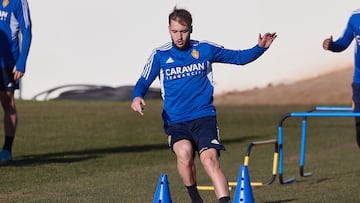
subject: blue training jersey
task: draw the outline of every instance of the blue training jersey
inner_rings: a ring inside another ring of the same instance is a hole
[[[1,0],[2,2],[0,5],[0,68],[11,68],[15,65],[18,71],[25,72],[26,61],[29,52],[32,35],[31,34],[31,23],[29,11],[28,4],[26,0]],[[21,36],[18,34],[21,33]]]
[[[351,43],[354,38],[356,43],[355,47],[354,62],[354,69],[353,82],[358,83],[360,83],[360,9],[358,9],[354,11],[353,12],[348,20],[347,25],[344,32],[342,36],[337,39],[337,40],[330,44],[329,49],[330,50],[334,52],[340,52],[346,49]]]
[[[250,49],[244,50],[231,50],[209,42],[202,42],[191,40],[190,47],[185,50],[181,50],[177,48],[170,42],[161,47],[154,50],[149,58],[139,79],[136,84],[133,92],[132,99],[136,97],[144,97],[150,85],[158,77],[160,81],[162,97],[164,101],[163,114],[164,125],[187,121],[207,116],[216,116],[215,108],[213,104],[213,98],[214,86],[212,78],[213,74],[212,67],[212,63],[224,63],[242,65],[252,62],[264,53],[267,48],[262,48],[257,45]]]

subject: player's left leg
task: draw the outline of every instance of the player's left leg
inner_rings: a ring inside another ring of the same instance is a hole
[[[215,189],[215,194],[218,199],[219,199],[221,203],[224,199],[226,203],[230,202],[230,195],[228,185],[228,181],[222,170],[220,166],[219,158],[217,150],[213,148],[205,150],[200,154],[200,159],[205,171],[210,178]]]
[[[196,123],[196,127],[194,131],[194,139],[197,145],[200,159],[204,169],[211,180],[215,190],[215,194],[219,201],[221,203],[225,202],[226,203],[230,202],[230,195],[227,178],[220,167],[220,163],[219,158],[220,154],[220,150],[225,150],[225,147],[220,143],[219,129],[218,129],[216,117],[205,117],[197,120]]]

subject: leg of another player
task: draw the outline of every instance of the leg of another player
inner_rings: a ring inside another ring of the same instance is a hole
[[[15,101],[13,92],[2,92],[4,91],[0,92],[0,97],[1,103],[4,113],[4,118],[3,122],[4,124],[5,140],[2,153],[1,161],[8,161],[12,159],[11,150],[12,152],[12,147],[15,135],[17,124],[17,113],[15,105]]]
[[[359,149],[360,147],[360,117],[355,117],[355,121],[356,133],[356,138]]]
[[[353,112],[359,113],[360,111],[360,84],[358,83],[352,83],[352,96],[353,102],[352,104]],[[355,121],[356,139],[357,143],[360,148],[360,117],[355,117]]]

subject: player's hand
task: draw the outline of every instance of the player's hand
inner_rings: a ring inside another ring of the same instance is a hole
[[[139,112],[139,114],[144,115],[143,110],[144,108],[142,107],[146,105],[146,104],[144,99],[140,97],[135,97],[132,102],[131,107],[134,111]]]
[[[16,66],[14,67],[12,72],[14,76],[14,80],[18,80],[23,77],[24,73],[16,70]]]
[[[324,50],[329,50],[330,45],[333,41],[333,36],[330,36],[330,37],[326,39],[323,41],[323,45],[322,45]]]
[[[267,48],[270,47],[270,46],[276,37],[277,37],[276,32],[272,33],[267,32],[262,36],[259,32],[258,41],[258,45],[263,48]]]

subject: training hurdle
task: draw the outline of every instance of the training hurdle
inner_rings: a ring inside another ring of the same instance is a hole
[[[254,146],[261,146],[265,145],[274,144],[273,167],[272,165],[272,175],[267,181],[263,182],[251,182],[250,185],[253,186],[258,186],[269,185],[274,182],[275,178],[276,180],[278,161],[278,142],[275,139],[271,140],[259,141],[250,143],[246,151],[246,154],[244,160],[244,166],[248,166],[250,158],[250,154],[251,150]],[[214,187],[212,186],[197,186],[198,190],[214,190]],[[236,182],[230,182],[228,183],[230,191],[232,189],[232,187],[236,187],[238,183]]]
[[[303,177],[311,176],[311,173],[304,173],[305,154],[306,142],[306,137],[307,117],[360,117],[360,113],[356,113],[352,112],[352,107],[344,107],[322,106],[316,106],[306,112],[293,112],[283,115],[279,123],[278,128],[278,133],[279,155],[279,164],[278,169],[279,179],[281,184],[286,184],[295,181],[295,178],[290,178],[286,180],[283,179],[283,124],[286,119],[292,117],[303,117],[302,122],[302,136],[301,141],[300,164],[300,175]],[[322,112],[315,112],[317,111],[324,111]]]
[[[307,173],[304,172],[305,156],[306,141],[307,131],[307,117],[303,117],[302,122],[302,139],[301,143],[300,162],[300,176],[305,177],[310,176],[313,174],[309,172]],[[352,107],[344,106],[314,106],[309,109],[308,112],[323,111],[345,111],[352,112]]]
[[[250,154],[252,147],[257,146],[272,144],[274,144],[274,151],[273,160],[272,175],[267,181],[263,182],[251,182],[251,186],[258,186],[269,185],[274,182],[275,178],[276,180],[278,161],[278,144],[276,140],[274,139],[272,140],[259,141],[250,143],[247,149],[246,154],[244,160],[244,166],[248,166],[250,158]],[[235,186],[238,184],[235,182],[229,182],[229,186]]]

